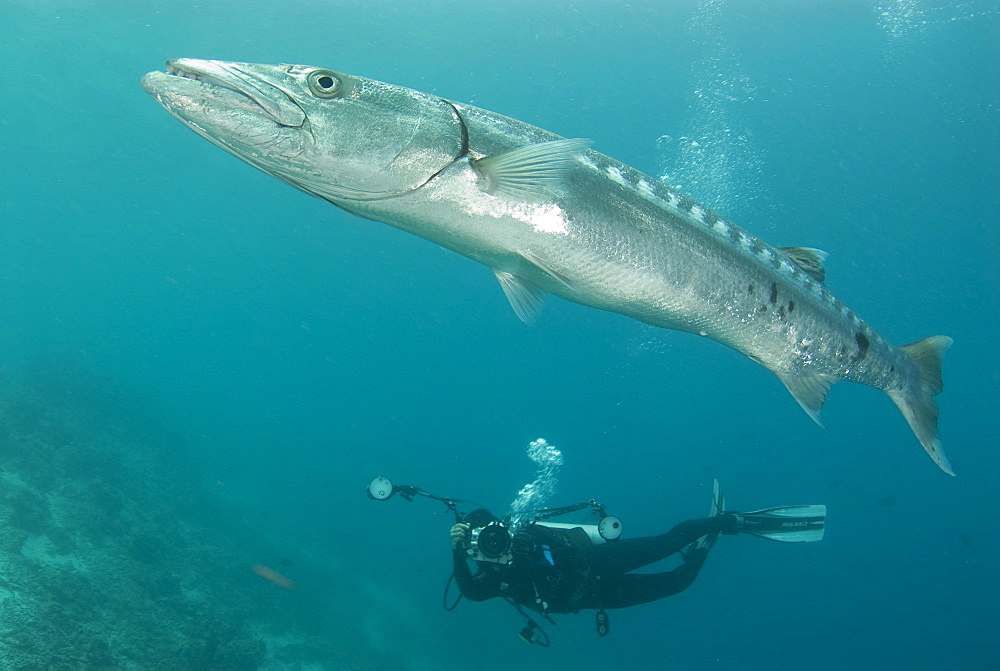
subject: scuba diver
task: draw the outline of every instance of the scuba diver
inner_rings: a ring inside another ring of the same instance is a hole
[[[463,596],[474,602],[496,597],[506,597],[539,613],[575,613],[582,609],[612,609],[639,605],[679,593],[693,583],[719,535],[747,533],[785,542],[815,541],[822,539],[825,510],[824,506],[796,506],[747,513],[725,512],[721,492],[716,489],[711,516],[682,522],[664,534],[648,537],[612,540],[594,539],[585,527],[538,522],[524,525],[512,537],[496,532],[502,539],[499,545],[483,550],[484,534],[493,527],[502,528],[502,523],[484,508],[475,510],[450,528],[455,580]],[[630,572],[679,552],[684,562],[672,570],[658,573],[637,574]],[[470,558],[476,560],[479,569],[474,575],[467,564]],[[470,549],[474,532],[478,532],[474,549]]]
[[[826,509],[823,505],[788,506],[743,513],[725,510],[725,502],[719,483],[715,480],[709,517],[681,522],[662,535],[621,540],[621,520],[607,514],[597,501],[561,508],[536,511],[524,523],[498,518],[482,507],[462,517],[456,512],[456,523],[450,528],[454,579],[463,597],[475,602],[501,596],[515,607],[529,622],[520,635],[528,643],[537,641],[539,626],[522,608],[527,608],[550,620],[551,613],[576,613],[584,609],[597,610],[597,633],[603,637],[610,631],[606,609],[622,608],[650,602],[681,592],[693,583],[720,534],[734,535],[744,533],[782,542],[809,542],[823,539]],[[386,478],[376,478],[369,487],[369,497],[381,500],[400,490],[409,501],[414,493],[444,501],[454,513],[459,500],[436,497],[411,487],[391,485]],[[589,506],[602,517],[597,525],[552,523],[547,518]],[[674,569],[657,573],[631,573],[635,570],[674,555],[679,554],[683,562]],[[469,560],[478,565],[475,574],[470,569]],[[373,492],[373,487],[379,479],[385,482]],[[541,645],[549,645],[546,635]]]

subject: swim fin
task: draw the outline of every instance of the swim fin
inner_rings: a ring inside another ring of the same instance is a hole
[[[725,496],[721,489],[721,486],[717,479],[714,479],[713,484],[713,498],[710,506],[709,517],[715,517],[721,515],[725,510]]]
[[[716,478],[713,483],[713,494],[708,517],[716,517],[723,514],[725,509],[725,498],[720,485]],[[699,549],[704,547],[711,548],[718,539],[720,532],[715,532],[701,537],[693,544],[695,549]]]
[[[781,542],[811,542],[823,540],[826,512],[826,505],[797,505],[793,506],[778,507],[744,513],[735,513],[741,521],[739,532],[746,533]]]

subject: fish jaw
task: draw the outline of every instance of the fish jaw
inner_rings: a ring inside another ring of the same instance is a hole
[[[173,59],[168,61],[166,71],[152,71],[142,78],[142,85],[165,109],[186,126],[220,147],[277,178],[305,153],[310,139],[304,128],[306,113],[279,88],[249,76],[238,68],[242,64],[190,59]]]
[[[263,115],[276,125],[291,127],[302,127],[307,115],[296,102],[280,88],[259,77],[253,75],[254,64],[181,58],[167,60],[165,72],[159,71],[150,72],[142,78],[143,88],[161,102],[168,110],[182,112],[189,108],[192,112],[211,106],[245,110],[248,114]]]

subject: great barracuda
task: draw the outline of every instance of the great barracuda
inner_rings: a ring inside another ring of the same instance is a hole
[[[395,226],[491,267],[517,316],[529,324],[537,317],[547,294],[632,317],[649,324],[698,334],[732,347],[774,372],[816,423],[830,385],[844,379],[881,388],[896,403],[926,451],[945,472],[953,474],[937,436],[938,409],[932,397],[942,391],[941,362],[952,340],[939,335],[895,348],[825,288],[824,252],[811,248],[771,246],[660,181],[589,148],[587,140],[567,139],[506,116],[409,89],[321,68],[176,58],[143,78],[142,85],[168,111],[201,136],[274,177],[353,214]]]

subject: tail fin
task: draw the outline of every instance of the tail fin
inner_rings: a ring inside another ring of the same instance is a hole
[[[899,408],[916,436],[926,451],[942,470],[951,475],[955,474],[943,452],[937,434],[939,412],[933,397],[943,390],[942,371],[942,362],[944,354],[954,341],[946,336],[934,336],[898,348],[909,355],[915,365],[917,373],[916,383],[899,390],[886,392]]]

